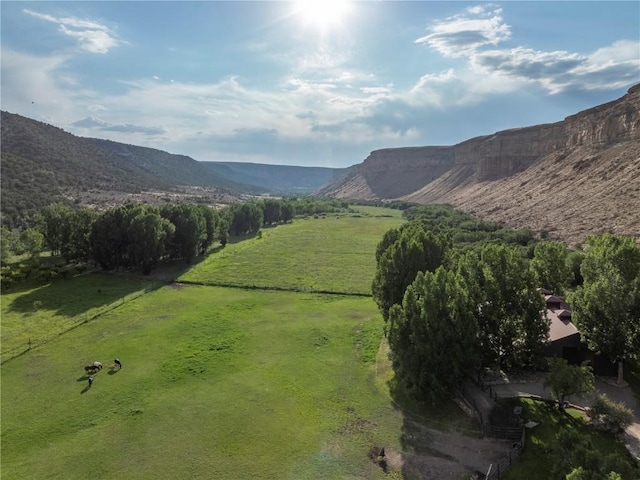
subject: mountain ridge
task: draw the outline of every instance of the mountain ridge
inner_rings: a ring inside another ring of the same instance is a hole
[[[452,146],[428,147],[408,147],[373,151],[363,162],[355,166],[348,175],[318,191],[318,195],[355,200],[404,200],[420,203],[447,203],[482,217],[516,226],[547,231],[551,237],[574,243],[582,242],[587,234],[610,231],[640,238],[640,121],[640,84],[631,87],[623,97],[569,116],[559,122],[505,130],[469,139]],[[416,178],[425,182],[415,189]],[[437,150],[439,157],[432,156]]]

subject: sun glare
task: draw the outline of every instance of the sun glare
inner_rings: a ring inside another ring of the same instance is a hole
[[[299,16],[306,26],[313,26],[323,31],[333,27],[338,26],[349,11],[349,1],[345,0],[300,0],[295,2],[295,13]]]

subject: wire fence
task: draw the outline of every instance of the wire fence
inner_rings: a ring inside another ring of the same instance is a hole
[[[25,354],[31,350],[44,345],[56,338],[113,310],[123,305],[127,302],[134,300],[154,289],[153,285],[124,296],[108,304],[72,317],[65,323],[64,328],[51,332],[44,332],[40,335],[27,338],[25,342],[13,347],[0,350],[0,364],[4,364],[9,361]]]

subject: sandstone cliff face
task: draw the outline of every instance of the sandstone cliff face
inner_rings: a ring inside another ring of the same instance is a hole
[[[342,198],[365,199],[404,199],[420,203],[450,203],[478,215],[517,226],[550,231],[552,236],[572,243],[581,242],[587,234],[607,231],[640,237],[640,85],[636,85],[621,99],[572,115],[561,122],[498,132],[492,135],[474,138],[450,147],[424,147],[377,150],[340,182],[325,188],[323,194]]]

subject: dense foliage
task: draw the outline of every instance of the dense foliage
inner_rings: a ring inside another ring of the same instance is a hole
[[[99,212],[84,208],[75,208],[59,202],[50,204],[41,209],[36,219],[38,228],[12,231],[6,228],[2,229],[2,262],[5,266],[12,254],[28,254],[33,260],[45,245],[54,257],[62,257],[66,263],[81,263],[92,262],[107,270],[119,268],[137,268],[148,274],[163,260],[183,260],[188,264],[197,256],[204,253],[217,239],[223,247],[231,236],[256,235],[262,227],[291,221],[295,215],[315,215],[327,213],[348,211],[349,205],[343,201],[315,200],[311,198],[290,198],[284,199],[268,198],[249,202],[231,205],[220,210],[215,210],[203,204],[169,204],[159,207],[142,204],[129,204]],[[3,288],[8,288],[19,273],[13,271],[10,277],[9,270],[3,272]]]
[[[606,356],[611,360],[619,363],[619,381],[622,381],[622,365],[624,360],[640,358],[640,248],[632,238],[607,234],[599,236],[592,236],[588,238],[586,254],[581,266],[581,273],[585,281],[569,299],[577,325],[584,339],[592,350]]]
[[[528,368],[540,363],[549,328],[544,312],[544,300],[538,292],[534,272],[529,269],[526,246],[533,240],[533,233],[526,231],[511,231],[491,222],[485,222],[443,205],[410,207],[403,213],[410,221],[400,228],[388,231],[383,237],[376,250],[377,268],[372,287],[373,295],[385,320],[385,332],[389,341],[394,368],[399,379],[420,398],[431,398],[449,391],[460,383],[464,369],[473,366],[496,366],[510,368]]]

